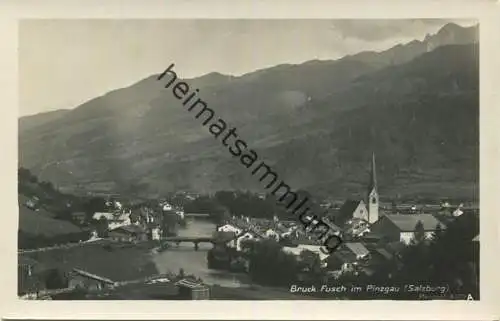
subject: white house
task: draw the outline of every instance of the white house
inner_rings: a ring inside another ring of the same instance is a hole
[[[247,240],[253,240],[257,238],[256,235],[248,231],[240,235],[236,240],[236,250],[238,251],[242,251],[241,245],[242,243],[243,242]]]
[[[463,209],[463,204],[460,204],[456,210],[451,214],[455,217],[461,216],[463,214],[462,207]]]
[[[155,227],[151,229],[151,236],[152,240],[160,240],[161,238],[161,231],[159,227]]]
[[[176,213],[180,218],[180,219],[184,219],[184,214],[185,214],[183,210],[177,210]]]
[[[320,250],[321,246],[313,245],[299,245],[296,247],[288,247],[284,246],[282,250],[286,253],[292,254],[296,256],[300,256],[300,255],[303,251],[308,250],[318,255],[321,262],[321,266],[324,267],[326,266],[326,260],[329,256],[329,254],[325,254]]]
[[[280,236],[275,230],[270,228],[271,229],[268,229],[264,232],[264,236],[267,238],[271,238],[277,240],[275,241],[279,241],[280,237]]]
[[[240,235],[243,232],[242,229],[239,228],[230,224],[226,224],[217,228],[217,231],[222,232],[232,232],[236,234],[236,235]]]
[[[323,261],[330,256],[328,255],[330,254],[326,254],[321,251],[322,246],[318,245],[300,244],[297,246],[303,250],[308,250],[319,255],[320,260]]]
[[[131,225],[130,211],[128,212],[116,213],[98,212],[93,215],[93,219],[97,220],[101,220],[102,218],[106,219],[106,220],[108,224],[108,229],[111,230],[122,226]]]
[[[114,204],[115,209],[121,210],[123,208],[122,204],[118,201],[115,201]]]
[[[107,212],[97,212],[91,217],[95,220],[99,220],[103,218],[109,221],[109,220],[113,220],[115,215],[113,214],[115,213]]]
[[[167,202],[165,202],[161,204],[163,212],[164,211],[171,211],[173,209],[172,205],[171,205]]]

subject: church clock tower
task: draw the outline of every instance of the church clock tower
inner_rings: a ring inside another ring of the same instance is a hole
[[[367,202],[368,208],[368,222],[371,224],[375,222],[379,219],[379,197],[377,189],[376,172],[375,159],[375,155],[373,152],[372,156],[371,169],[370,178],[370,182],[368,188]]]

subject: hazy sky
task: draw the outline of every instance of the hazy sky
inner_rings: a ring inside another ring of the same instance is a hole
[[[427,19],[423,20],[25,20],[20,23],[19,38],[20,116],[55,110],[74,108],[86,101],[114,89],[128,86],[152,74],[161,73],[170,63],[174,63],[180,77],[195,77],[214,71],[228,74],[237,75],[284,63],[299,63],[314,59],[333,59],[366,50],[381,51],[397,44],[417,39],[422,40],[427,33],[434,33],[448,21]],[[472,21],[453,21],[462,25],[472,25]]]

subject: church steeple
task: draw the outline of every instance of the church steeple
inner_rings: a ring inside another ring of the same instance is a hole
[[[377,189],[376,170],[375,157],[375,153],[372,153],[371,168],[370,175],[370,179],[368,189],[368,195],[367,199],[368,209],[368,219],[369,223],[373,223],[377,221],[379,217],[379,197]]]
[[[371,169],[370,176],[370,180],[368,188],[368,193],[370,194],[375,188],[375,190],[377,189],[376,170],[375,157],[375,153],[372,153]]]

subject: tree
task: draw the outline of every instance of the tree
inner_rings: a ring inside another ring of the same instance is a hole
[[[399,264],[401,269],[393,269],[393,277],[392,282],[397,282],[402,283],[409,282],[424,281],[438,285],[448,285],[450,289],[449,293],[458,293],[465,294],[470,293],[476,298],[479,294],[478,268],[479,256],[477,245],[472,240],[479,231],[479,220],[478,215],[470,214],[464,214],[456,219],[443,230],[441,232],[437,231],[436,235],[431,242],[425,242],[415,243],[404,250]]]
[[[434,243],[441,238],[442,238],[443,234],[443,230],[442,229],[441,224],[438,223],[436,226],[435,231],[433,237],[433,241]]]
[[[180,225],[180,218],[175,211],[163,211],[162,216],[162,226],[163,236],[177,236],[179,227]]]
[[[217,224],[223,224],[230,220],[231,216],[227,207],[225,206],[220,205],[216,205],[212,211],[211,211],[210,215]]]
[[[300,265],[301,269],[308,271],[312,273],[317,274],[320,272],[321,268],[321,262],[318,254],[315,253],[309,250],[305,250],[300,253],[299,258]]]
[[[415,227],[414,238],[414,239],[417,244],[423,242],[425,239],[425,232],[423,224],[421,221],[418,221]]]
[[[282,247],[276,242],[270,239],[267,239],[260,242],[256,242],[250,256],[249,273],[252,279],[256,282],[268,285],[279,286],[289,285],[296,280],[296,276],[298,271],[297,262],[294,256],[286,253],[282,251]]]
[[[104,217],[102,217],[98,220],[94,220],[94,225],[96,229],[97,235],[100,237],[107,237],[108,229],[108,223],[106,218]]]
[[[47,289],[58,289],[67,288],[68,284],[68,281],[66,277],[57,269],[52,269],[47,272],[47,274],[45,278],[45,282]]]
[[[93,197],[83,204],[83,210],[86,214],[88,220],[91,220],[92,216],[97,212],[104,212],[106,209],[106,202],[104,198],[100,197]]]
[[[214,197],[217,202],[222,205],[227,207],[228,209],[232,207],[234,205],[235,197],[235,193],[231,191],[219,191],[215,193]]]
[[[38,181],[37,177],[36,176],[32,174],[30,170],[22,167],[21,166],[18,170],[18,181],[20,182],[24,182],[37,183]]]
[[[393,214],[396,214],[397,212],[397,205],[394,199],[393,201],[392,199],[391,204],[391,210]]]

